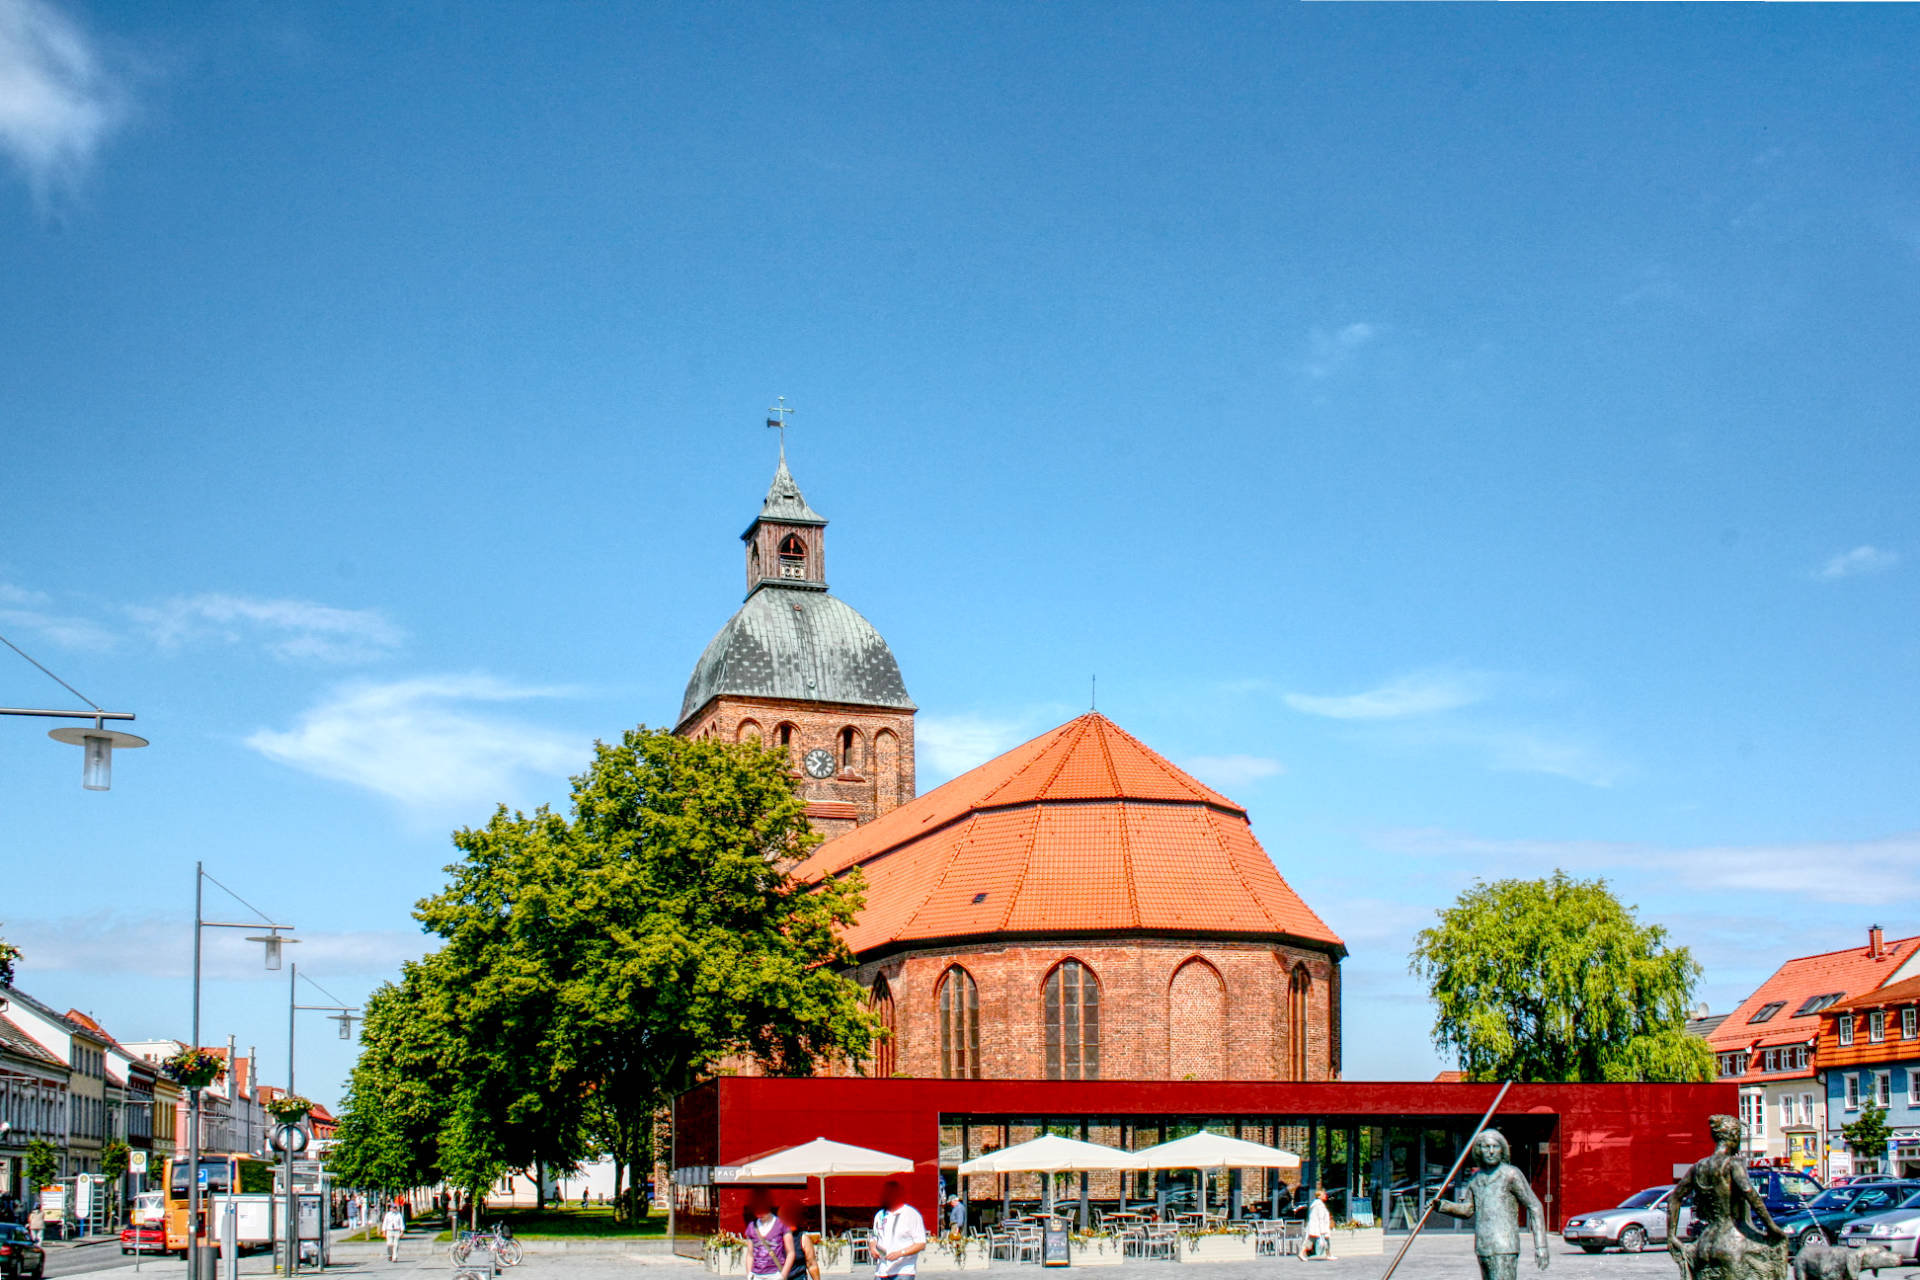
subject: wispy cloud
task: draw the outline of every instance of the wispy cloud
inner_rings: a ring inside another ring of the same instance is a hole
[[[558,779],[585,765],[591,751],[585,739],[473,709],[475,705],[517,703],[565,694],[564,690],[519,686],[478,674],[423,677],[386,683],[355,682],[339,687],[285,731],[262,729],[245,739],[248,746],[270,759],[311,774],[371,790],[412,808],[439,814],[511,801],[531,779]]]
[[[72,188],[88,169],[101,142],[120,117],[120,93],[91,38],[72,19],[46,0],[0,0],[0,148],[26,179],[37,200],[45,201],[56,191]]]
[[[63,647],[82,650],[101,651],[114,647],[119,639],[113,632],[91,620],[60,610],[47,594],[0,582],[0,626],[38,634]]]
[[[1779,894],[1828,902],[1871,906],[1920,902],[1920,833],[1903,833],[1871,840],[1738,845],[1669,846],[1644,843],[1570,840],[1489,839],[1433,830],[1403,830],[1384,833],[1376,841],[1389,852],[1471,860],[1489,874],[1541,874],[1558,867],[1590,874],[1645,873],[1687,888]]]
[[[944,781],[980,765],[1033,736],[1038,731],[1033,720],[963,713],[955,715],[919,717],[915,727],[917,762],[939,780]]]
[[[1472,672],[1426,671],[1401,676],[1372,689],[1345,695],[1313,695],[1291,692],[1283,697],[1288,706],[1307,714],[1343,720],[1385,720],[1427,715],[1467,706],[1482,700],[1487,694],[1491,681],[1485,674]]]
[[[1180,767],[1211,785],[1227,791],[1286,773],[1285,766],[1276,759],[1246,754],[1229,754],[1192,757],[1179,762]]]
[[[373,660],[389,653],[403,644],[407,633],[376,610],[347,609],[301,600],[259,598],[218,593],[205,593],[171,599],[158,605],[129,607],[128,612],[164,648],[176,648],[192,642],[260,643],[269,652],[283,659],[341,663]]]
[[[1377,338],[1379,331],[1376,325],[1365,322],[1354,322],[1333,330],[1315,328],[1309,333],[1306,353],[1300,363],[1301,372],[1312,380],[1324,380],[1337,374],[1349,366],[1359,351]]]
[[[1890,570],[1900,563],[1901,557],[1898,552],[1869,545],[1861,545],[1835,555],[1825,562],[1816,573],[1818,578],[1832,580],[1878,573]]]
[[[152,978],[183,978],[191,973],[191,920],[159,913],[103,911],[7,922],[7,939],[23,949],[23,974],[58,972],[113,975],[135,973]],[[299,931],[299,964],[336,977],[389,974],[405,961],[425,954],[432,940],[415,931],[368,930],[320,931],[304,928]],[[261,965],[259,946],[245,942],[236,931],[210,930],[202,963],[205,977],[257,979]]]

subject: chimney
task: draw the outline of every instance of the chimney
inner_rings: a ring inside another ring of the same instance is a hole
[[[1885,955],[1884,938],[1882,926],[1878,924],[1874,924],[1869,927],[1868,956],[1874,959],[1880,959]]]

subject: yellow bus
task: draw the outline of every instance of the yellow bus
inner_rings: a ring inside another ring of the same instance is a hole
[[[230,1193],[271,1195],[274,1189],[274,1165],[269,1159],[251,1156],[202,1152],[200,1159],[202,1232],[210,1244],[217,1234],[211,1224],[210,1201],[216,1195],[224,1197]],[[184,1253],[188,1246],[188,1217],[191,1203],[190,1176],[192,1162],[187,1157],[167,1159],[165,1190],[166,1251]]]

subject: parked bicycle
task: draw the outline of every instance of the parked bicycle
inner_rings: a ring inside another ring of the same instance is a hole
[[[523,1259],[523,1250],[504,1223],[497,1223],[487,1231],[459,1231],[450,1247],[450,1256],[455,1264],[465,1264],[475,1250],[485,1250],[505,1266],[518,1266]]]

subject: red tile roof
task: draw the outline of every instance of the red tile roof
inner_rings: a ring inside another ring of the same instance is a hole
[[[1875,989],[1831,1006],[1832,1011],[1868,1009],[1920,1002],[1920,975]]]
[[[1085,714],[820,847],[795,870],[803,880],[835,875],[857,866],[867,881],[867,906],[847,936],[857,954],[902,942],[1006,933],[1144,931],[1281,935],[1345,950],[1341,941],[1289,886],[1254,837],[1244,808],[1186,774],[1098,713]]]
[[[1920,945],[1920,937],[1886,941],[1876,957],[1867,945],[1789,960],[1707,1035],[1707,1043],[1718,1053],[1814,1043],[1822,1021],[1817,1012],[1796,1016],[1811,998],[1838,993],[1843,999],[1860,996],[1880,986]],[[1758,1053],[1754,1053],[1744,1076],[1720,1078],[1753,1082],[1813,1075],[1812,1068],[1788,1072],[1762,1072]],[[1767,1005],[1778,1002],[1783,1006],[1767,1021],[1755,1023],[1749,1020]]]

